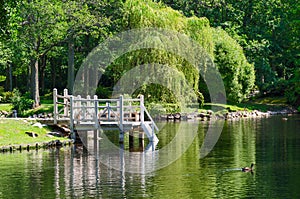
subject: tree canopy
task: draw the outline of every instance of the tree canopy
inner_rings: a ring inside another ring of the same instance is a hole
[[[290,86],[289,82],[294,78],[296,74],[295,69],[299,68],[300,58],[299,54],[300,50],[299,40],[300,30],[299,18],[300,14],[300,7],[298,2],[294,0],[266,0],[262,1],[252,0],[239,1],[231,0],[168,0],[161,0],[165,3],[175,9],[183,12],[185,16],[192,16],[205,17],[209,19],[210,23],[213,27],[220,27],[232,36],[243,47],[247,60],[255,65],[256,84],[262,93],[273,94],[272,90],[277,90],[276,94],[280,93],[284,95],[286,89]],[[283,81],[285,82],[283,87],[281,86]]]
[[[164,0],[160,1],[148,0],[88,0],[82,1],[66,0],[62,1],[56,0],[25,0],[0,1],[0,71],[5,80],[0,83],[6,91],[18,88],[23,92],[29,92],[38,107],[40,91],[44,95],[55,87],[62,89],[67,87],[72,88],[74,77],[83,60],[91,50],[105,39],[119,32],[137,28],[155,27],[168,29],[185,34],[195,40],[211,58],[222,75],[229,101],[239,102],[247,98],[250,92],[257,86],[263,92],[276,88],[284,81],[283,92],[288,87],[294,88],[298,86],[299,50],[299,6],[295,0],[282,1],[278,0],[257,1],[253,0],[242,1],[206,0]],[[119,58],[107,69],[98,86],[98,94],[103,97],[109,97],[112,87],[126,72],[135,66],[148,63],[157,63],[164,64],[177,69],[184,76],[188,83],[194,90],[200,101],[209,100],[208,92],[198,71],[186,60],[171,53],[155,49],[150,49],[131,52]],[[145,85],[136,92],[151,96],[147,100],[151,101],[176,103],[176,99],[168,89],[157,85]],[[289,92],[286,96],[296,96],[299,92]],[[157,45],[161,45],[161,41],[155,41]],[[292,103],[296,103],[300,100],[294,99]]]

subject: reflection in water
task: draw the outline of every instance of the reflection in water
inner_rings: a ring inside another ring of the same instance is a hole
[[[139,173],[143,174],[150,173],[165,167],[171,164],[182,156],[194,141],[198,134],[199,122],[184,122],[171,125],[171,130],[167,127],[161,129],[159,134],[164,140],[158,149],[156,148],[157,142],[149,142],[143,151],[135,149],[134,150],[133,137],[129,136],[128,141],[120,144],[118,138],[119,130],[103,132],[98,130],[92,131],[78,131],[79,134],[85,146],[88,150],[90,154],[94,155],[100,162],[110,168],[131,173]],[[138,135],[136,139],[140,140]],[[167,138],[163,137],[166,135],[168,136]],[[139,144],[139,146],[144,144]]]
[[[134,152],[126,161],[125,151],[128,151],[128,144],[124,143],[123,150],[118,147],[118,153],[112,153],[103,161],[100,154],[107,149],[103,139],[97,140],[97,151],[94,144],[90,143],[87,150],[81,146],[63,148],[59,150],[54,150],[8,153],[0,155],[0,198],[145,198],[227,198],[231,197],[238,198],[297,198],[300,193],[299,187],[300,183],[300,151],[299,116],[294,116],[283,122],[280,117],[234,121],[227,121],[219,141],[212,152],[204,159],[199,159],[200,148],[207,129],[206,123],[200,123],[197,135],[188,149],[177,159],[168,166],[150,173],[144,172],[151,166],[156,168],[157,164],[162,155]],[[155,149],[159,151],[176,136],[174,130],[180,125],[176,123],[167,123],[159,135],[160,141]],[[168,152],[175,150],[182,152],[182,146],[188,138],[188,134],[182,134],[177,145],[178,149],[168,147]],[[256,166],[253,174],[241,172],[240,168],[248,166],[253,162]],[[128,167],[142,172],[138,173],[128,173]],[[118,169],[113,169],[108,166],[112,164],[118,164]],[[149,159],[147,155],[153,155]],[[99,137],[103,137],[100,133]]]
[[[86,196],[95,197],[99,197],[101,196],[105,198],[109,196],[120,195],[126,195],[126,182],[131,181],[126,178],[124,171],[118,171],[108,168],[100,163],[95,156],[91,155],[82,147],[74,147],[63,150],[59,150],[52,154],[51,158],[55,160],[54,169],[55,177],[54,175],[55,183],[54,181],[56,198],[63,198],[66,196],[73,198],[82,198]],[[145,183],[145,179],[141,178],[139,185],[143,187]]]

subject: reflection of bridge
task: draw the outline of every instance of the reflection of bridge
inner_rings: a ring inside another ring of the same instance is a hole
[[[136,99],[125,99],[122,95],[116,99],[99,99],[96,95],[92,98],[89,96],[85,97],[68,95],[68,91],[66,88],[63,95],[58,95],[57,89],[53,89],[54,111],[54,123],[56,124],[62,121],[69,120],[70,128],[74,139],[75,137],[75,132],[79,130],[90,130],[102,128],[102,129],[111,128],[118,128],[120,131],[120,141],[123,141],[123,133],[127,132],[131,132],[131,136],[135,129],[142,129],[143,133],[139,136],[142,137],[144,132],[151,142],[157,142],[158,139],[155,133],[158,129],[154,121],[147,110],[144,105],[144,100],[143,95]]]

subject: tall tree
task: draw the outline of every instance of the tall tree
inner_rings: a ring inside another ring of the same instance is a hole
[[[261,88],[268,84],[272,84],[279,79],[290,79],[293,75],[293,69],[299,67],[299,21],[297,25],[295,24],[300,15],[299,12],[299,3],[295,0],[245,0],[243,1],[229,0],[162,0],[167,4],[178,10],[182,10],[184,14],[188,16],[195,15],[199,17],[207,17],[214,28],[219,26],[226,30],[229,34],[239,41],[240,44],[244,47],[247,59],[255,64],[256,74],[256,82]]]
[[[21,49],[21,55],[29,60],[30,69],[28,69],[30,76],[31,95],[34,100],[34,107],[39,106],[40,102],[39,95],[39,91],[40,87],[39,82],[40,75],[39,74],[40,70],[45,71],[45,67],[47,66],[47,54],[55,47],[67,44],[68,52],[68,55],[61,55],[69,57],[68,66],[69,70],[69,87],[72,88],[72,82],[74,78],[75,46],[76,40],[81,40],[87,35],[93,35],[97,37],[103,33],[99,30],[109,21],[104,17],[104,14],[95,12],[97,7],[104,6],[100,1],[95,1],[91,0],[87,1],[76,1],[68,0],[64,1],[56,0],[29,0],[31,1],[24,0],[14,4],[16,5],[7,4],[7,12],[3,15],[12,25],[8,27],[9,31],[14,33],[9,35],[9,38],[16,38],[17,42]],[[12,48],[16,49],[16,45]]]
[[[17,5],[17,1],[11,0],[13,1],[3,1],[1,0],[0,3],[0,66],[4,73],[5,71],[6,73],[6,80],[5,89],[8,90],[12,91],[12,73],[13,51],[15,46],[16,36],[16,31],[14,27],[17,25],[13,22],[13,20],[8,19],[17,17],[13,15],[9,17],[8,13],[9,14],[13,8]]]
[[[45,0],[41,1],[32,0],[30,1],[23,1],[19,8],[20,10],[20,16],[19,37],[26,45],[30,61],[31,87],[31,94],[34,101],[34,107],[40,106],[39,81],[39,70],[40,58],[46,55],[52,48],[60,43],[64,38],[64,33],[66,32],[64,22],[60,18],[64,16],[59,1],[49,1]]]

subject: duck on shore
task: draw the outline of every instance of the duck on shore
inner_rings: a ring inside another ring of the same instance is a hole
[[[242,170],[244,172],[253,172],[253,168],[254,164],[252,163],[250,167],[243,167]]]

